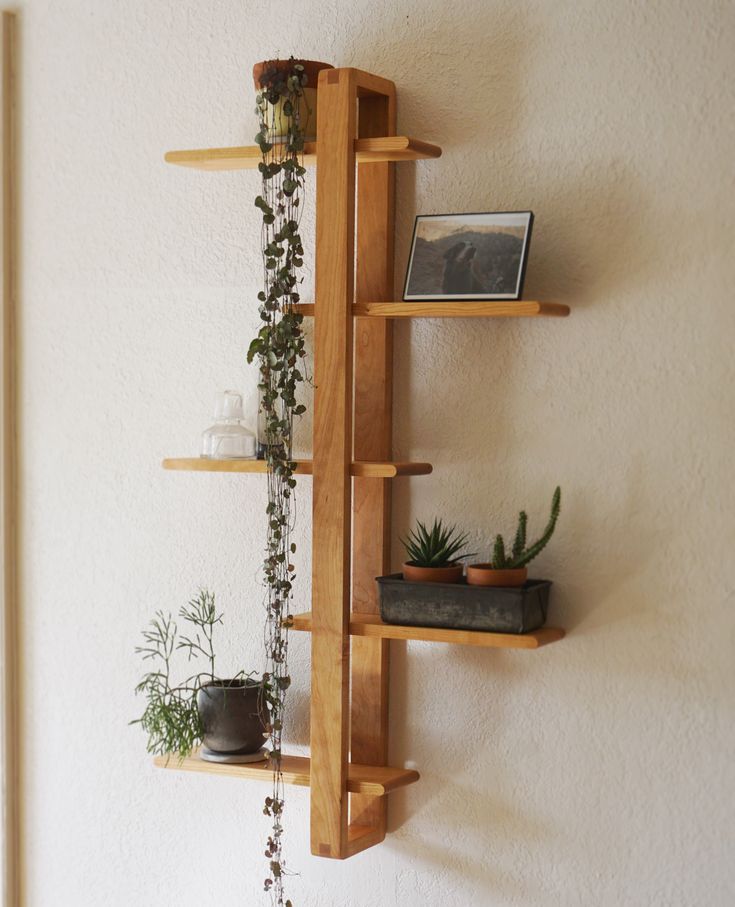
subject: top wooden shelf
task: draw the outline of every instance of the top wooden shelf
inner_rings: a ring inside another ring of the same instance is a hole
[[[165,162],[173,164],[203,170],[214,171],[256,169],[263,158],[259,146],[240,146],[233,147],[170,151],[165,154]],[[354,140],[357,163],[368,163],[427,159],[440,157],[442,153],[441,147],[406,136],[389,136]],[[305,165],[315,165],[317,161],[317,142],[306,142],[304,150],[303,161]]]

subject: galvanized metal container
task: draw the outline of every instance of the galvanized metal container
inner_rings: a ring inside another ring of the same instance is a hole
[[[399,573],[376,578],[379,588],[381,617],[384,622],[394,624],[520,634],[538,629],[546,622],[551,582],[544,580],[529,580],[521,587],[487,587],[468,585],[465,580],[456,584],[408,582]]]

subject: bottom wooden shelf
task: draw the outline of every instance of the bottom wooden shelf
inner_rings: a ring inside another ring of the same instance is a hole
[[[354,764],[348,764],[348,792],[378,796],[382,796],[398,788],[413,783],[419,779],[419,772],[410,769]],[[253,763],[240,765],[207,762],[201,759],[197,751],[180,761],[174,756],[168,758],[159,756],[154,759],[154,764],[158,767],[179,770],[224,775],[245,779],[270,781],[272,768],[268,762]],[[284,755],[282,759],[283,782],[293,785],[310,787],[310,759],[306,757]]]
[[[383,623],[378,615],[351,613],[349,631],[351,636],[440,642],[479,647],[525,649],[535,649],[561,639],[566,635],[562,628],[545,627],[525,634],[511,634],[400,625]],[[293,616],[293,630],[311,631],[311,612],[305,612]]]

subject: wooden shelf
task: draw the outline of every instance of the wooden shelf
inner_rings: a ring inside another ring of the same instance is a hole
[[[351,636],[436,642],[491,648],[535,649],[559,640],[565,636],[565,631],[559,628],[545,627],[527,634],[511,634],[396,625],[383,623],[378,615],[351,613],[349,631]],[[294,615],[292,630],[311,632],[311,612]]]
[[[491,648],[535,649],[563,638],[564,630],[549,627],[521,635],[390,625],[380,621],[374,577],[390,572],[391,500],[389,485],[365,479],[430,474],[431,464],[392,462],[393,320],[398,318],[563,317],[570,313],[567,305],[524,300],[427,302],[382,301],[394,294],[393,248],[395,167],[392,162],[440,157],[439,146],[396,135],[396,87],[389,81],[351,67],[322,71],[319,80],[319,142],[305,145],[303,160],[308,166],[317,164],[315,278],[319,290],[314,335],[314,460],[297,461],[296,473],[313,476],[312,552],[312,612],[294,616],[294,630],[311,631],[311,758],[284,756],[281,764],[285,783],[310,787],[312,854],[342,860],[382,842],[387,832],[387,792],[418,780],[415,770],[381,767],[388,751],[389,639],[407,639]],[[262,158],[258,146],[171,151],[164,156],[169,164],[209,171],[256,169]],[[227,765],[204,762],[195,755],[182,761],[155,759],[158,766],[272,782],[270,764]],[[212,460],[195,457],[163,460],[164,469],[205,472],[266,473],[267,463],[257,460]],[[314,304],[295,307],[303,315],[314,316]]]
[[[488,317],[566,317],[571,313],[568,305],[557,303],[546,303],[535,301],[491,301],[462,300],[447,302],[371,302],[352,305],[352,314],[356,317],[407,318],[423,317],[427,318]],[[315,306],[312,302],[295,306],[295,310],[306,316],[314,316]]]
[[[239,146],[233,147],[170,151],[165,154],[165,162],[176,165],[210,171],[256,169],[263,158],[259,146]],[[442,152],[440,147],[409,137],[401,136],[381,137],[356,139],[354,145],[358,163],[368,163],[439,158]],[[315,165],[317,161],[317,142],[312,142],[305,145],[303,160],[305,165]]]
[[[420,778],[418,771],[408,769],[354,764],[348,764],[347,788],[349,792],[377,796],[382,796],[396,789],[415,782]],[[158,767],[186,771],[225,775],[242,779],[259,780],[272,783],[272,768],[269,762],[263,762],[240,765],[207,762],[201,759],[196,752],[190,756],[185,758],[180,762],[175,756],[168,759],[159,756],[154,759],[154,764]],[[310,759],[306,757],[283,755],[282,760],[282,769],[284,782],[291,785],[310,787]]]
[[[266,460],[216,460],[199,457],[192,458],[167,458],[162,461],[163,468],[168,470],[183,471],[238,473],[258,473],[263,474],[267,472]],[[433,469],[432,464],[419,462],[375,462],[361,461],[351,463],[350,475],[354,477],[369,478],[392,478],[400,476],[417,476],[430,474]],[[309,460],[298,460],[296,473],[302,475],[313,475],[313,462]]]

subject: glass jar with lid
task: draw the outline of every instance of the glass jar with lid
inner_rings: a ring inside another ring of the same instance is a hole
[[[215,421],[213,425],[203,432],[201,456],[210,459],[250,459],[256,457],[256,436],[243,423],[243,396],[235,391],[227,390],[217,395],[214,415]]]

